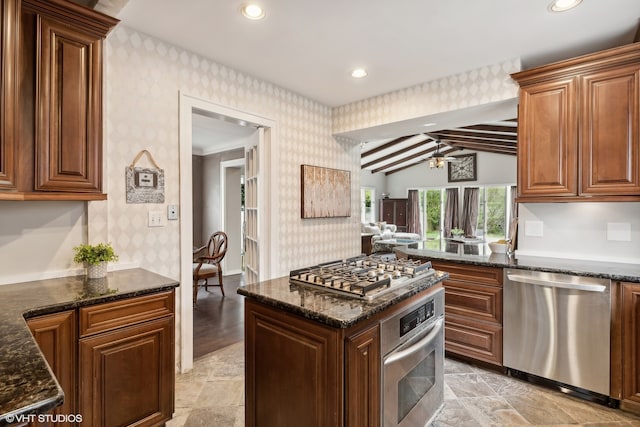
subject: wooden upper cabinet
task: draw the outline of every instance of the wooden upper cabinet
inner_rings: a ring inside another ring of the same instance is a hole
[[[0,145],[0,200],[94,200],[107,198],[102,192],[102,41],[118,20],[66,0],[3,0],[2,19],[2,125]],[[15,65],[15,69],[4,65]]]
[[[574,102],[576,91],[576,79],[568,78],[557,81],[522,87],[520,92],[518,158],[518,187],[521,196],[554,195],[558,196],[577,195],[577,113]]]
[[[581,143],[583,172],[582,177],[582,194],[640,194],[640,148],[639,133],[640,115],[639,111],[640,89],[640,63],[591,73],[581,76],[582,95],[581,100],[582,122]]]
[[[18,0],[0,0],[1,15],[0,24],[0,68],[1,72],[0,79],[0,189],[15,190],[15,149],[16,145],[15,134],[15,107],[14,103],[16,99],[15,89],[16,69],[17,63],[16,59],[17,37],[16,27],[18,20]]]
[[[518,200],[524,202],[567,201],[640,201],[640,44],[637,43],[512,74],[520,86],[518,138]]]
[[[36,124],[36,157],[37,171],[36,190],[91,192],[100,192],[102,175],[101,76],[102,39],[50,17],[37,17],[37,33],[41,37],[37,40],[38,62],[38,82]]]

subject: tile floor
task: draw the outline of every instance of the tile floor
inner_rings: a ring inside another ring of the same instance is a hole
[[[640,418],[550,390],[453,360],[447,359],[445,365],[445,406],[434,423],[434,427],[448,426],[457,427],[532,425],[560,426],[623,427],[640,426]],[[174,419],[167,423],[167,427],[217,426],[224,427],[244,427],[244,372],[243,341],[214,352],[195,361],[192,372],[176,376],[176,413]]]

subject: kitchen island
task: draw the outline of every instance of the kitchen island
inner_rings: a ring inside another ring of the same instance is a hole
[[[109,273],[105,279],[86,280],[83,275],[0,286],[0,334],[3,340],[0,352],[0,426],[27,419],[22,416],[46,413],[65,402],[64,416],[82,416],[86,425],[98,425],[89,414],[100,415],[99,394],[89,404],[84,404],[87,396],[94,396],[90,388],[95,366],[84,363],[80,369],[74,363],[84,357],[95,358],[97,348],[106,348],[113,339],[129,340],[130,348],[136,347],[131,335],[146,336],[147,343],[159,337],[163,348],[154,348],[153,356],[160,356],[159,360],[142,362],[159,362],[156,366],[164,384],[158,391],[168,395],[161,397],[163,409],[170,417],[173,410],[174,345],[173,338],[173,293],[179,282],[141,269],[131,269]],[[102,368],[112,367],[107,359]],[[71,383],[61,385],[68,377]],[[80,376],[78,385],[75,381],[76,374]],[[135,366],[136,361],[130,360],[131,366]],[[55,324],[50,321],[64,319]],[[147,383],[144,388],[156,385]],[[102,340],[99,346],[95,340]],[[87,365],[93,372],[87,372]],[[103,385],[113,385],[104,381]]]
[[[245,297],[246,426],[259,424],[267,426],[290,425],[341,426],[363,426],[380,425],[381,403],[381,379],[380,320],[415,303],[441,287],[441,282],[447,278],[447,273],[437,272],[414,280],[409,284],[370,301],[333,294],[326,290],[314,289],[290,282],[289,276],[240,287],[237,292]]]

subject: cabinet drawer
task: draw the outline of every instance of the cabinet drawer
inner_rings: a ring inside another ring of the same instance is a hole
[[[463,282],[453,281],[447,281],[444,286],[445,290],[445,311],[447,315],[453,314],[502,324],[502,289],[497,287],[471,284]]]
[[[81,308],[79,312],[80,324],[80,336],[83,337],[97,333],[108,331],[121,327],[170,315],[174,312],[174,291],[160,293],[133,298],[87,307]]]
[[[482,361],[496,365],[502,366],[502,327],[497,325],[468,320],[454,316],[446,315],[445,319],[445,351]]]
[[[503,282],[503,270],[500,268],[487,267],[471,265],[447,263],[446,262],[432,261],[432,265],[434,269],[448,272],[451,280],[471,281],[472,282],[498,286],[502,286]]]

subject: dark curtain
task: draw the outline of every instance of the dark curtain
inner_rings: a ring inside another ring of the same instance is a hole
[[[446,191],[446,203],[445,207],[444,230],[444,237],[451,237],[451,229],[459,227],[458,212],[458,188],[447,188]]]
[[[408,227],[407,231],[410,233],[414,233],[418,234],[422,236],[421,226],[420,219],[420,210],[418,190],[408,190],[408,213],[407,215]]]
[[[462,219],[462,227],[465,237],[474,237],[476,231],[478,216],[478,204],[479,188],[468,188],[470,187],[464,189]]]

